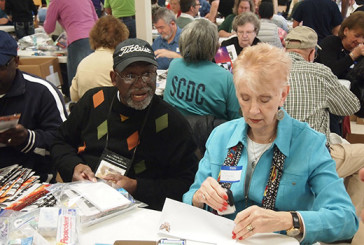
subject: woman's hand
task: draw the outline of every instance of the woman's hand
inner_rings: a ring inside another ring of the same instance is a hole
[[[238,213],[234,221],[235,227],[232,233],[232,238],[241,240],[249,237],[257,233],[265,233],[279,231],[283,230],[287,230],[293,227],[292,215],[288,212],[279,212],[267,209],[262,208],[257,206],[252,206]]]
[[[361,56],[364,56],[364,44],[360,44],[354,48],[351,52],[350,54],[351,58],[355,61],[357,59]]]
[[[226,193],[226,192],[214,178],[210,177],[208,177],[202,184],[200,188],[196,191],[193,197],[192,202],[193,206],[196,206],[202,208],[204,203],[211,207],[212,208],[221,212],[227,209],[228,202],[227,204],[228,197]]]

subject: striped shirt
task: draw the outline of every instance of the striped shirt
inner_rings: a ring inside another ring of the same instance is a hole
[[[301,121],[306,122],[315,130],[325,134],[328,140],[330,132],[329,112],[335,115],[344,116],[351,115],[360,109],[360,103],[356,96],[347,88],[340,84],[337,77],[332,72],[329,68],[324,65],[317,63],[312,63],[307,61],[300,55],[294,52],[288,52],[292,60],[292,67],[289,78],[290,90],[284,106],[285,110],[293,117]]]

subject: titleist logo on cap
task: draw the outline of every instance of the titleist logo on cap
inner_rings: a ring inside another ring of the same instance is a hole
[[[132,52],[141,52],[152,53],[150,49],[146,47],[139,46],[138,44],[132,44],[134,45],[130,45],[122,47],[120,50],[121,53],[118,54],[119,57]]]

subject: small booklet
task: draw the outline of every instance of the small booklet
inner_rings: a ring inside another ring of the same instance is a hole
[[[217,64],[222,67],[226,69],[231,72],[232,72],[233,65],[233,61],[237,58],[237,54],[234,45],[228,45],[230,46],[222,47],[221,47],[218,49],[214,58],[216,63]]]

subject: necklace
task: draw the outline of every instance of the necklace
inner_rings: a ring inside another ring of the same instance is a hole
[[[271,142],[266,144],[263,144],[257,143],[252,140],[248,137],[248,156],[250,160],[252,168],[254,169],[259,160],[264,153],[272,144]]]

